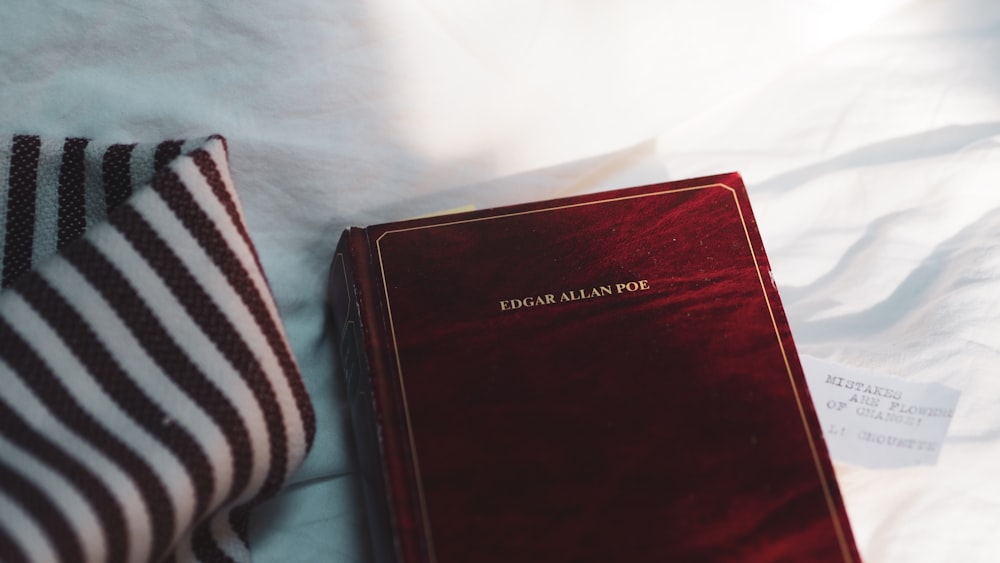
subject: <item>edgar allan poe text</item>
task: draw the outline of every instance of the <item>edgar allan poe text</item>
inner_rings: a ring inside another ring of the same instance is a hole
[[[499,301],[500,311],[507,311],[555,304],[610,296],[620,294],[646,291],[650,289],[648,280],[637,280],[611,284],[603,285],[590,288],[565,291],[558,293],[547,293],[503,300]]]

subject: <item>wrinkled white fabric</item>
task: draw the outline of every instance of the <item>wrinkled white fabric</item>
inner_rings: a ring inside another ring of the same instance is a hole
[[[877,472],[838,465],[848,510],[865,561],[987,561],[1000,552],[1000,485],[991,477],[1000,471],[1000,396],[997,316],[1000,311],[1000,153],[1000,6],[989,0],[623,1],[608,3],[441,0],[335,2],[123,4],[56,1],[9,5],[0,21],[0,130],[121,142],[222,133],[229,139],[233,175],[250,227],[317,411],[319,434],[293,488],[259,512],[252,531],[257,561],[365,560],[344,407],[323,311],[325,274],[340,229],[351,224],[368,224],[472,204],[480,207],[732,170],[743,173],[800,350],[807,353],[917,381],[941,381],[964,392],[938,466]]]

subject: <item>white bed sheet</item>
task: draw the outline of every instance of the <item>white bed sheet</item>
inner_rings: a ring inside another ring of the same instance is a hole
[[[0,130],[116,141],[148,141],[218,132],[228,136],[234,180],[318,414],[319,431],[314,449],[288,491],[259,510],[252,531],[256,561],[366,561],[345,413],[324,313],[324,281],[333,247],[343,226],[387,221],[468,204],[480,207],[732,170],[743,172],[800,351],[911,380],[942,382],[964,393],[937,466],[878,471],[837,465],[854,532],[866,561],[995,561],[1000,552],[1000,330],[1000,5],[990,0],[735,1],[493,2],[462,0],[249,3],[179,2],[171,6],[55,1],[9,5],[0,19]]]

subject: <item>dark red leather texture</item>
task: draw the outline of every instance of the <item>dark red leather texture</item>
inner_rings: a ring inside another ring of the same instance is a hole
[[[419,535],[404,542],[404,560],[443,563],[736,561],[859,561],[850,528],[741,178],[729,175],[367,228],[374,296],[381,301],[380,353],[388,366],[382,388],[398,394],[386,431],[406,446],[383,455],[403,460],[407,470],[390,469],[389,488],[410,487],[405,505],[394,506],[397,533]]]

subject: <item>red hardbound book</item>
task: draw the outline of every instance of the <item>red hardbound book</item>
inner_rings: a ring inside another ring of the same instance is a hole
[[[331,301],[343,371],[346,377],[377,560],[415,563],[758,561],[859,561],[843,503],[742,181],[736,173],[528,204],[351,229],[343,234],[331,271]]]

